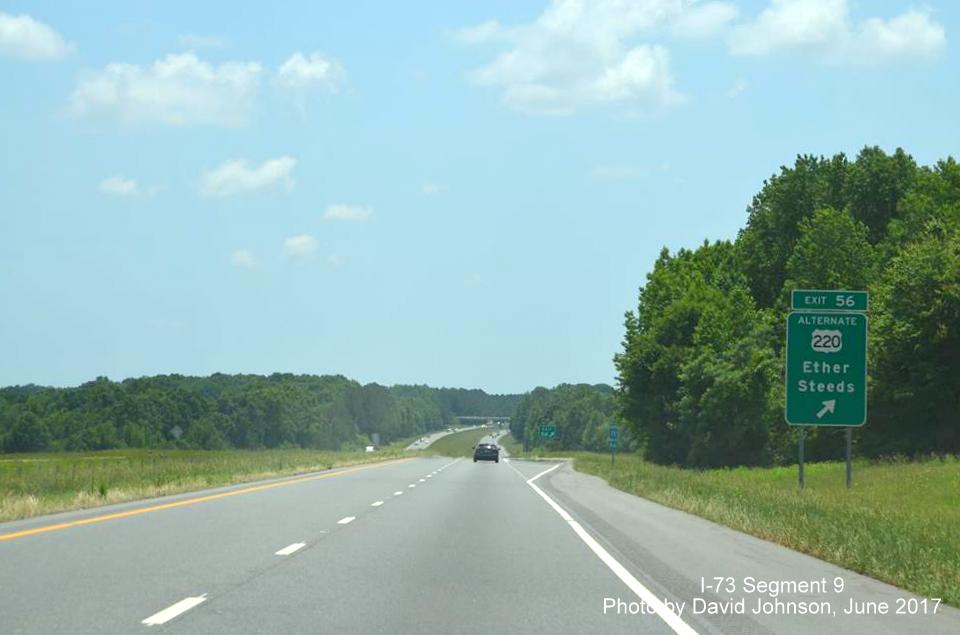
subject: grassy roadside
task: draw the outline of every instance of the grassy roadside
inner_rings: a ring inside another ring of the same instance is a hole
[[[522,444],[515,440],[509,432],[498,441],[498,442],[501,447],[505,448],[510,455],[519,455],[523,454],[523,448]]]
[[[203,451],[181,450],[115,450],[88,453],[0,454],[0,522],[57,512],[86,508],[274,477],[310,472],[410,455],[401,448],[392,446],[373,453],[320,451],[300,449]]]
[[[797,491],[797,467],[749,468],[697,471],[649,464],[635,455],[619,455],[613,468],[608,455],[581,452],[573,453],[575,469],[602,477],[616,488],[691,513],[839,565],[927,597],[937,597],[954,606],[960,606],[960,461],[955,458],[917,462],[855,462],[853,490],[845,490],[843,463],[808,464],[806,471],[807,490],[801,494]]]
[[[496,433],[497,428],[473,428],[445,436],[432,443],[426,451],[431,453],[454,457],[465,457],[473,455],[473,446],[477,444],[481,439],[489,435]]]

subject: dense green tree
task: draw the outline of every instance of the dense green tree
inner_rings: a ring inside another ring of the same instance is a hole
[[[859,451],[870,455],[956,452],[960,444],[960,272],[957,238],[960,234],[960,166],[950,157],[930,167],[920,167],[901,149],[890,155],[868,146],[850,163],[841,153],[830,159],[802,156],[765,182],[749,208],[747,221],[731,251],[726,243],[708,244],[694,251],[662,252],[640,290],[637,311],[626,314],[623,349],[615,358],[619,382],[618,399],[622,417],[641,439],[647,458],[658,462],[700,466],[776,463],[793,460],[796,431],[783,423],[783,327],[791,288],[867,289],[871,291],[869,423],[855,435]],[[818,429],[808,435],[807,454],[813,459],[838,458],[844,446],[838,430]]]
[[[618,422],[615,395],[611,386],[579,384],[562,384],[552,389],[538,387],[525,396],[518,404],[510,423],[511,434],[528,448],[539,447],[552,450],[582,450],[607,451],[609,441],[609,426]],[[619,440],[619,447],[623,452],[635,449],[635,439],[626,429]],[[553,425],[556,429],[556,437],[552,439],[540,439],[539,425]]]
[[[34,412],[27,411],[17,418],[8,432],[5,436],[6,452],[27,452],[42,451],[48,449],[51,439],[45,423]]]
[[[482,391],[422,387],[385,387],[374,384],[363,386],[342,376],[275,374],[268,376],[216,374],[210,377],[161,376],[130,379],[117,383],[103,377],[74,388],[56,389],[31,386],[0,389],[0,449],[23,451],[44,449],[93,450],[121,447],[260,448],[291,446],[331,449],[366,446],[375,432],[384,443],[448,426],[456,415],[508,414],[520,397],[513,395],[489,395]],[[180,438],[172,433],[179,428]]]
[[[846,174],[850,167],[844,155],[840,154],[829,160],[808,155],[797,157],[793,168],[781,167],[780,173],[767,180],[748,208],[747,224],[738,236],[737,245],[741,267],[748,280],[750,291],[760,307],[772,307],[780,297],[786,275],[786,265],[794,244],[799,236],[801,220],[812,215],[816,209],[827,207],[842,209],[846,206],[843,193]]]
[[[874,289],[873,301],[871,409],[869,427],[864,429],[864,447],[872,453],[889,452],[909,454],[932,451],[960,452],[960,232],[932,228],[892,259]]]
[[[822,208],[812,215],[801,220],[799,226],[799,236],[786,265],[787,280],[784,291],[788,293],[792,289],[846,289],[865,290],[872,279],[875,265],[874,250],[868,239],[868,229],[864,224],[855,220],[846,210],[838,211],[831,208]]]
[[[899,203],[912,186],[916,177],[917,167],[913,159],[899,148],[892,155],[888,155],[878,147],[866,147],[859,153],[856,161],[848,167],[843,187],[844,198],[853,217],[867,226],[871,243],[879,242],[886,234],[888,224],[896,215]]]

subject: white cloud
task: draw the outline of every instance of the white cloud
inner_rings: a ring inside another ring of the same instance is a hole
[[[420,190],[422,194],[429,196],[435,195],[440,193],[446,190],[446,186],[438,183],[430,182],[422,184]]]
[[[933,20],[927,12],[911,9],[890,19],[871,17],[857,24],[852,20],[847,0],[771,0],[771,4],[753,20],[736,27],[731,34],[730,46],[733,53],[743,55],[764,55],[781,51],[794,51],[812,55],[827,63],[852,66],[870,66],[896,60],[928,60],[936,58],[945,48],[946,38],[943,26]]]
[[[250,117],[258,91],[262,66],[255,62],[226,62],[218,66],[202,61],[192,53],[169,55],[148,65],[110,63],[103,70],[83,75],[71,97],[70,109],[77,116],[117,119],[125,123],[160,123],[170,125],[204,124],[222,126],[236,126],[245,123]]]
[[[313,255],[316,250],[318,245],[317,241],[313,236],[306,234],[302,234],[288,238],[284,241],[284,251],[288,257],[295,259],[305,259]]]
[[[749,84],[745,79],[740,78],[735,80],[725,93],[726,97],[731,99],[735,98],[748,88]]]
[[[637,40],[668,32],[680,38],[706,38],[725,28],[736,14],[736,8],[725,2],[694,2],[686,0],[553,0],[533,22],[508,27],[493,20],[458,32],[458,40],[469,45],[499,44],[507,46],[490,63],[473,71],[469,76],[477,84],[502,88],[503,103],[521,112],[558,115],[571,114],[582,108],[602,104],[618,103],[632,108],[658,109],[673,106],[684,100],[674,86],[669,52],[664,46]]]
[[[233,265],[239,267],[239,268],[252,269],[257,266],[258,262],[255,256],[251,251],[244,249],[239,249],[233,253],[230,260]]]
[[[0,55],[32,60],[49,60],[62,58],[70,52],[72,45],[68,44],[59,33],[49,26],[25,14],[15,15],[0,12]]]
[[[456,33],[457,39],[466,44],[480,44],[495,39],[503,33],[504,31],[499,22],[492,20],[476,26],[461,29]]]
[[[595,166],[591,171],[591,176],[598,180],[617,181],[632,180],[646,177],[650,172],[638,164],[607,164]]]
[[[344,68],[337,60],[326,58],[318,53],[313,53],[308,57],[300,52],[296,52],[282,64],[276,73],[276,81],[282,87],[294,90],[304,90],[316,87],[324,88],[334,93],[345,76]]]
[[[324,213],[323,218],[327,220],[348,221],[366,221],[370,219],[373,213],[373,209],[369,207],[343,204],[335,204],[327,207]]]
[[[738,14],[738,10],[734,5],[724,2],[700,2],[691,5],[679,13],[673,21],[670,29],[672,34],[678,37],[689,39],[703,39],[711,37],[724,30]]]
[[[214,49],[226,47],[227,42],[226,38],[220,36],[196,34],[186,34],[179,37],[179,43],[183,46],[189,49]]]
[[[204,195],[214,197],[225,197],[237,194],[281,185],[287,189],[291,189],[295,183],[292,174],[297,162],[293,157],[283,156],[278,158],[268,160],[257,166],[249,166],[245,160],[234,160],[226,162],[214,169],[203,173],[200,180],[200,190]]]
[[[100,191],[107,195],[118,197],[134,197],[143,195],[145,193],[136,180],[132,179],[128,179],[120,176],[112,176],[102,180],[99,185]]]

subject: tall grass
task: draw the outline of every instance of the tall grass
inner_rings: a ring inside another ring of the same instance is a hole
[[[0,455],[0,522],[43,514],[158,496],[271,477],[323,470],[346,465],[402,456],[403,449],[390,447],[374,453],[317,451],[303,449],[199,451],[179,450],[115,450],[91,453],[75,453]]]
[[[651,464],[633,455],[618,455],[615,466],[611,466],[609,456],[578,452],[574,458],[576,469],[605,478],[614,487],[705,518],[809,554],[928,597],[938,597],[955,606],[960,606],[960,461],[952,457],[922,461],[855,462],[853,488],[845,489],[844,462],[811,464],[806,467],[804,492],[797,491],[797,467],[745,468],[698,471]]]

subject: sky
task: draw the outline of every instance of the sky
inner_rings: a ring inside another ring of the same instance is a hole
[[[0,2],[0,384],[76,385],[101,375],[117,379],[154,374],[267,373],[342,374],[365,383],[421,383],[515,393],[563,382],[614,382],[624,312],[631,309],[659,251],[735,237],[762,182],[801,153],[855,155],[865,145],[905,149],[924,165],[954,155],[960,138],[960,58],[952,41],[960,26],[960,3],[840,0],[648,0],[433,2]]]

